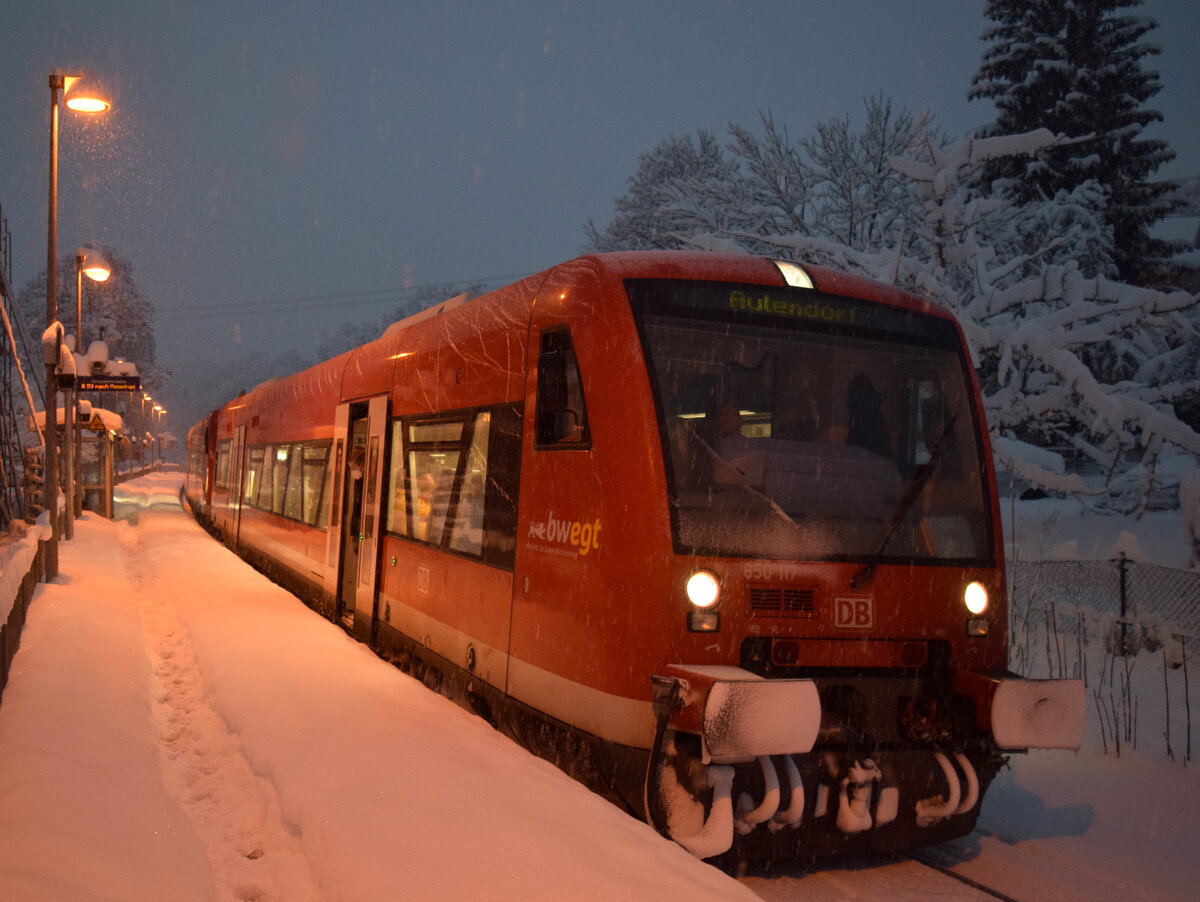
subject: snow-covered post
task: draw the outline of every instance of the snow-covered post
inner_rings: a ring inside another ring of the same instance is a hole
[[[46,582],[54,579],[59,573],[57,544],[59,533],[58,500],[59,491],[58,442],[58,386],[57,373],[63,334],[62,325],[56,319],[51,321],[42,336],[42,352],[45,371],[44,403],[45,425],[45,440],[43,502],[50,533],[47,539],[44,558],[45,576]],[[54,302],[48,300],[48,306]]]

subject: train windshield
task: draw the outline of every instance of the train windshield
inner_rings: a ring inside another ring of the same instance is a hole
[[[824,296],[805,290],[666,280],[630,280],[627,285],[642,339],[658,407],[677,550],[688,553],[798,560],[873,560],[981,564],[992,558],[991,527],[971,384],[955,327],[947,320],[850,298]]]

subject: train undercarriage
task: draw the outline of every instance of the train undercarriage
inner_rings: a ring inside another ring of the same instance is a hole
[[[975,726],[971,701],[950,691],[948,676],[832,673],[813,679],[766,681],[730,668],[720,670],[673,668],[675,675],[654,677],[658,729],[647,778],[646,807],[652,825],[703,859],[733,853],[748,860],[892,851],[922,846],[966,834],[973,828],[984,792],[1004,761],[989,736]],[[791,719],[785,731],[763,731],[762,720]],[[748,700],[766,690],[777,697],[765,705]],[[731,697],[720,687],[727,679],[737,689]]]
[[[668,739],[647,790],[656,792],[662,832],[699,857],[728,856],[757,862],[871,852],[892,852],[931,844],[970,833],[976,821],[982,796],[1005,759],[978,749],[921,748],[876,750],[874,757],[835,749],[799,754],[764,756],[734,764],[702,764],[697,736],[677,734]]]

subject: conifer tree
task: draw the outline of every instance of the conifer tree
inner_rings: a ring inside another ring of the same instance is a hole
[[[1032,160],[1004,159],[985,169],[982,178],[1009,199],[1022,203],[1050,200],[1061,191],[1070,192],[1092,180],[1105,192],[1105,219],[1111,231],[1111,266],[1100,266],[1096,274],[1116,276],[1131,284],[1155,284],[1166,277],[1172,246],[1149,236],[1149,227],[1172,210],[1171,182],[1149,180],[1155,171],[1174,156],[1165,141],[1141,137],[1143,129],[1163,116],[1145,105],[1161,88],[1156,71],[1143,69],[1143,59],[1160,51],[1144,38],[1158,26],[1151,18],[1129,14],[1142,0],[989,0],[984,15],[993,23],[982,36],[989,44],[969,96],[994,102],[998,118],[987,130],[988,135],[1017,134],[1043,128],[1075,140],[1060,143]]]

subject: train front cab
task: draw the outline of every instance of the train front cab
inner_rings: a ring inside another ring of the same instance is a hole
[[[737,835],[742,848],[798,854],[912,847],[968,832],[1005,748],[1078,747],[1082,729],[1082,688],[1076,681],[1019,682],[1006,672],[1007,632],[995,488],[973,373],[955,322],[909,296],[818,269],[796,286],[767,261],[752,258],[674,269],[667,254],[656,268],[624,269],[619,261],[581,261],[553,270],[534,311],[528,355],[531,360],[509,679],[510,695],[616,747],[648,749],[647,814],[662,831],[704,858],[727,850]],[[688,602],[688,580],[699,571],[720,593],[710,607]]]

